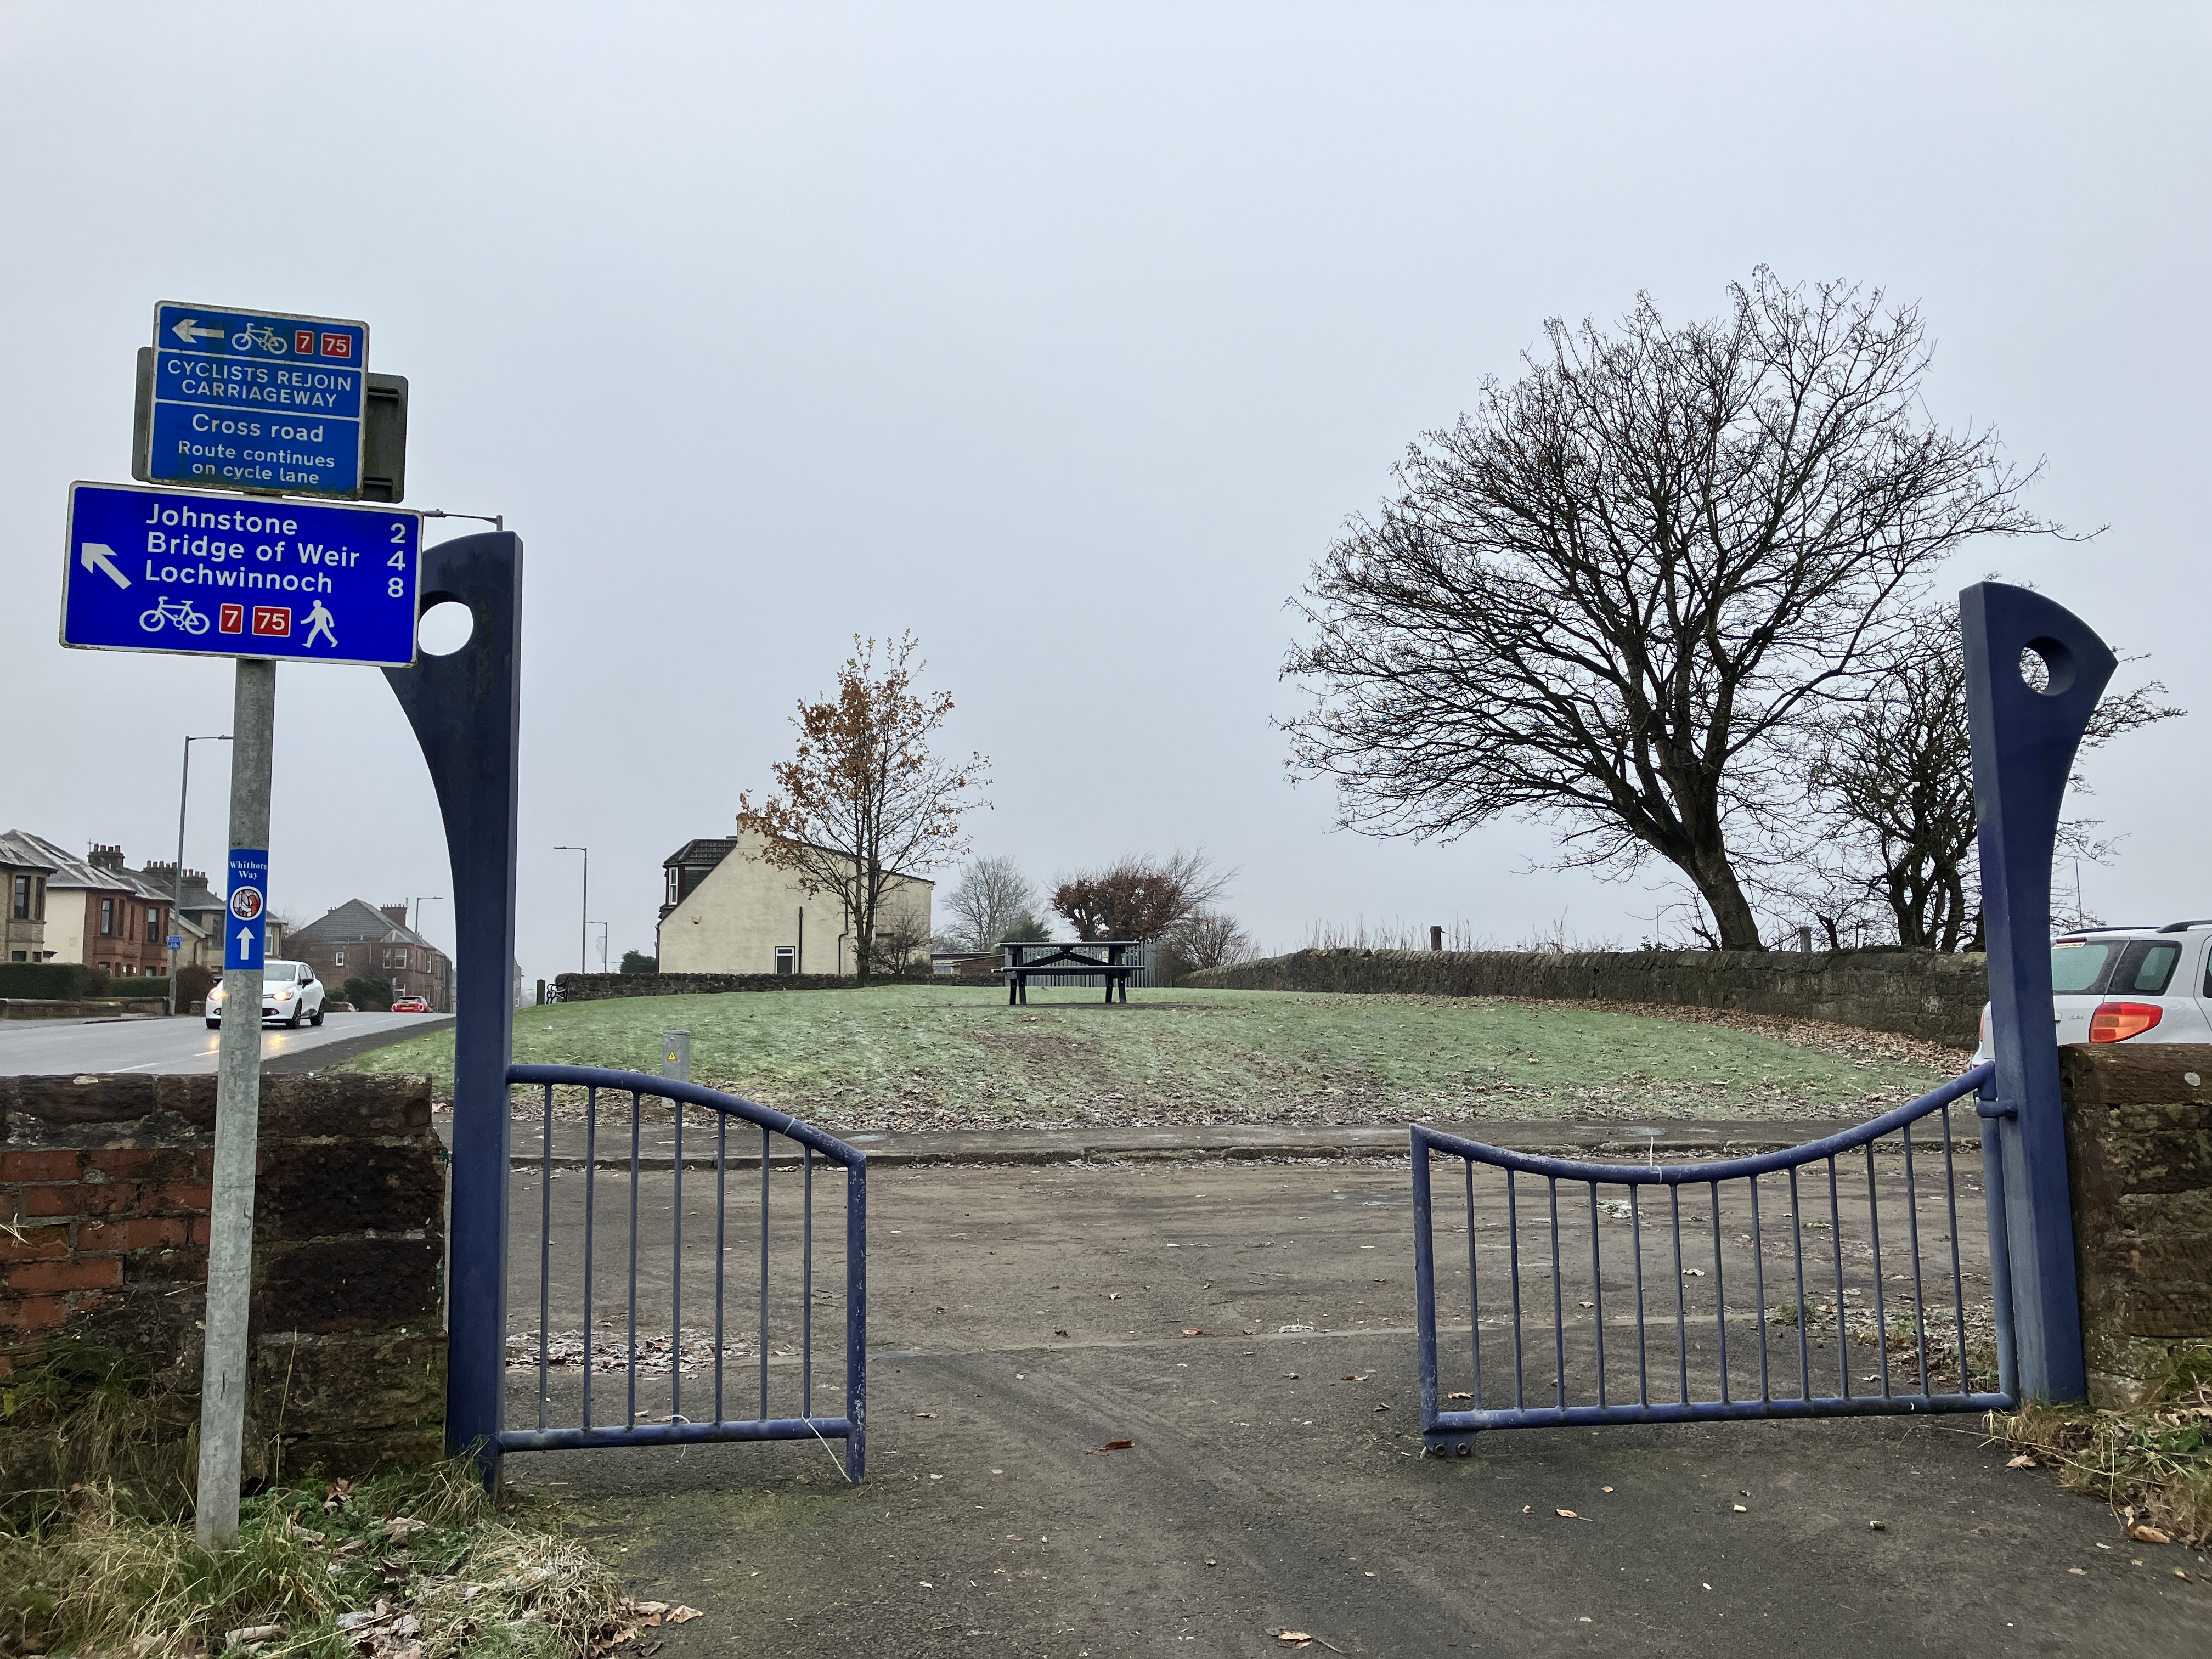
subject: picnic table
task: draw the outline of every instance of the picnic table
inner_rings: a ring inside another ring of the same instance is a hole
[[[1006,954],[1006,964],[994,971],[1007,979],[1010,1005],[1025,1004],[1030,978],[1064,975],[1099,975],[1104,979],[1105,1001],[1113,1003],[1118,988],[1121,1001],[1126,1005],[1128,978],[1144,964],[1128,958],[1139,947],[1137,941],[1037,941],[1006,942],[1002,946]]]

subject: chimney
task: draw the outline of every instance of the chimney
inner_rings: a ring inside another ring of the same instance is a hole
[[[380,913],[388,920],[396,925],[404,927],[408,925],[409,905],[403,902],[397,904],[386,904],[379,907]]]
[[[173,883],[177,874],[177,867],[174,862],[170,860],[149,861],[142,872],[149,879],[167,884]]]
[[[120,871],[125,867],[124,855],[119,845],[113,846],[94,844],[88,857],[88,863],[96,868]]]

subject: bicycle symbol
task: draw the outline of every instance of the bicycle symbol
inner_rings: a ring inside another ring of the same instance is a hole
[[[234,349],[241,351],[247,350],[258,344],[274,353],[282,354],[289,350],[289,342],[275,329],[267,325],[248,325],[240,332],[233,337],[230,343]]]
[[[139,622],[143,630],[158,632],[167,624],[173,622],[181,631],[192,635],[204,634],[210,625],[210,618],[196,611],[191,601],[188,599],[179,600],[160,599],[155,607],[142,613]]]

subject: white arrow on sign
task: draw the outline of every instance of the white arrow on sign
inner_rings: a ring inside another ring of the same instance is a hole
[[[197,339],[210,338],[221,339],[226,330],[218,326],[199,325],[195,319],[187,318],[177,322],[173,331],[179,339],[188,345],[193,343]]]
[[[131,580],[119,569],[112,561],[112,550],[105,544],[89,542],[82,545],[81,555],[82,567],[88,572],[96,568],[101,570],[121,588],[128,588]]]
[[[237,938],[240,957],[250,957],[252,953],[253,933],[250,927],[241,927]]]

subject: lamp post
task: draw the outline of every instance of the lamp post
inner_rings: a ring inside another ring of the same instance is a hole
[[[426,902],[443,902],[445,896],[416,896],[412,900],[410,930],[419,933],[419,905]]]
[[[184,742],[182,774],[180,782],[179,823],[168,936],[181,939],[179,917],[181,904],[191,744],[198,741],[232,741],[230,734],[185,736]],[[167,1012],[173,1018],[179,1012],[177,979],[180,949],[173,947],[167,951],[169,972]]]
[[[601,953],[603,974],[608,971],[610,933],[610,924],[603,921],[592,925],[600,926],[602,932]]]
[[[582,894],[580,909],[580,941],[579,975],[587,972],[588,898],[588,867],[589,850],[587,847],[560,845],[552,850],[575,850],[582,854]]]

